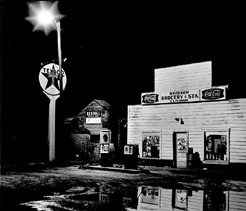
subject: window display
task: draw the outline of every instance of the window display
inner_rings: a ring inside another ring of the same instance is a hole
[[[143,141],[142,156],[146,158],[159,158],[160,149],[160,134],[144,134],[143,137]]]
[[[205,160],[214,160],[227,161],[228,159],[227,153],[228,151],[228,136],[226,132],[207,132],[205,138],[205,157],[204,155]]]

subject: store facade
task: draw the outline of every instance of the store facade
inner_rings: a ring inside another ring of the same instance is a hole
[[[128,123],[127,140],[128,144],[137,144],[139,148],[140,159],[157,160],[166,161],[177,167],[187,167],[188,159],[187,153],[190,151],[197,153],[204,164],[216,164],[227,165],[233,163],[246,163],[246,99],[227,99],[226,93],[228,86],[212,86],[212,62],[198,63],[158,69],[155,70],[155,91],[150,93],[141,93],[141,105],[132,105],[128,106]]]

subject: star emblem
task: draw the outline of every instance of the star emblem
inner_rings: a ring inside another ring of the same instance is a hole
[[[55,68],[55,65],[52,65],[52,67],[49,72],[45,73],[41,73],[47,78],[47,81],[48,79],[45,89],[49,89],[48,88],[53,85],[57,90],[60,90],[59,83],[60,80],[62,80],[62,76],[58,76],[61,74],[57,74],[57,72]]]
[[[51,64],[48,64],[43,67],[42,68],[39,73],[39,82],[44,92],[49,95],[58,95],[62,94],[62,93],[65,88],[67,80],[65,72],[63,69],[59,70],[59,66],[58,65],[54,63],[49,63]]]

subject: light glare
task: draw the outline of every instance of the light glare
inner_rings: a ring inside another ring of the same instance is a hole
[[[38,21],[41,25],[46,26],[54,23],[55,19],[54,21],[54,15],[48,10],[44,10],[44,9],[40,11],[37,16]]]
[[[39,2],[29,3],[28,2],[29,11],[29,15],[26,19],[34,25],[33,31],[40,30],[44,31],[47,36],[48,33],[56,28],[56,26],[55,22],[60,20],[63,16],[59,13],[58,7],[58,3],[57,1],[53,3],[46,1],[37,1]]]

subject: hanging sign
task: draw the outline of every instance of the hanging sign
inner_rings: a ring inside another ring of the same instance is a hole
[[[65,88],[67,82],[67,78],[64,70],[62,68],[61,72],[58,65],[54,63],[50,63],[42,67],[39,73],[39,81],[42,88],[45,93],[52,96],[60,95],[61,91],[63,91]]]

